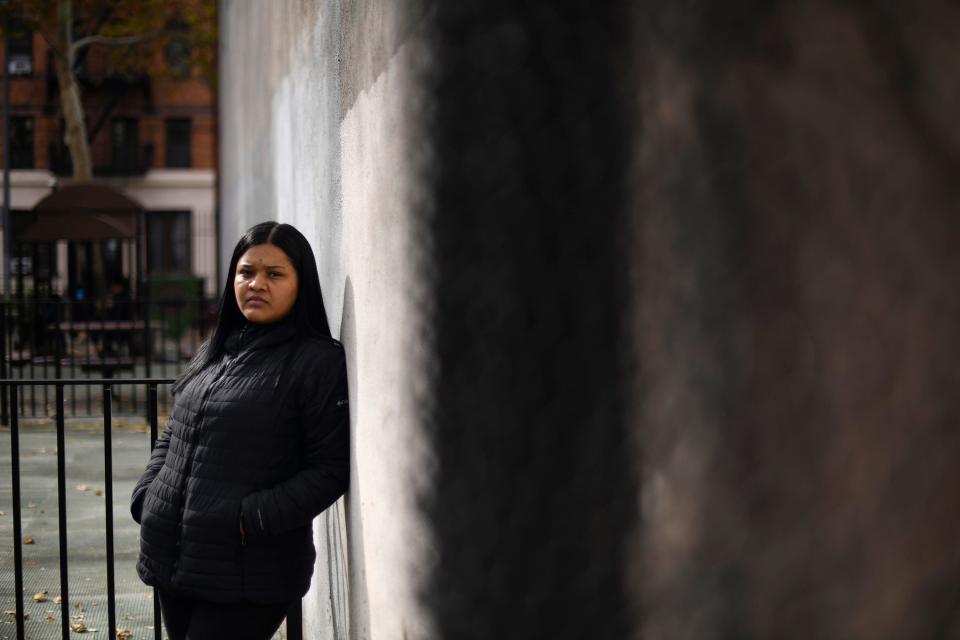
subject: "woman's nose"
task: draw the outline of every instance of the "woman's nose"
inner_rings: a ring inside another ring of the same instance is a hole
[[[249,284],[249,288],[254,289],[261,289],[265,280],[265,276],[258,274],[254,274],[253,278],[251,279]]]

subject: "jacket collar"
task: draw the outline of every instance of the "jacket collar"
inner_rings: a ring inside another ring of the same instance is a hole
[[[291,339],[296,336],[296,325],[292,312],[277,322],[266,324],[245,322],[238,328],[231,332],[224,343],[224,350],[231,355],[254,350],[273,347]]]

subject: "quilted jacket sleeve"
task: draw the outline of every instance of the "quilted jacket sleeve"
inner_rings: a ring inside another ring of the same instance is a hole
[[[141,512],[144,497],[151,483],[163,465],[169,446],[170,433],[168,429],[164,429],[163,433],[158,437],[146,468],[136,485],[132,494],[130,508],[133,518],[139,525],[141,518]]]
[[[349,414],[346,364],[342,347],[336,346],[313,363],[313,370],[319,365],[321,370],[304,378],[303,393],[307,397],[302,404],[303,453],[301,469],[288,479],[270,488],[250,494],[242,500],[241,515],[246,540],[251,541],[281,534],[292,529],[306,525],[344,494],[348,486],[349,476]]]

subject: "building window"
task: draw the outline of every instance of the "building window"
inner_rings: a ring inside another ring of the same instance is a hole
[[[151,274],[168,273],[190,274],[190,211],[149,211],[147,215],[148,269]]]
[[[12,116],[10,120],[10,155],[12,169],[34,169],[34,122],[32,117]]]
[[[166,143],[166,166],[172,168],[189,168],[191,164],[191,121],[187,119],[167,119],[165,123]]]
[[[11,27],[11,33],[9,43],[9,52],[10,56],[8,64],[9,73],[13,76],[30,76],[33,72],[33,33],[21,25],[13,24]]]
[[[115,118],[112,122],[112,159],[114,171],[127,172],[135,171],[138,166],[138,120],[134,118]]]
[[[189,45],[185,37],[180,36],[171,39],[165,50],[165,57],[172,76],[178,79],[184,79],[189,77],[190,73],[190,61],[191,53]]]

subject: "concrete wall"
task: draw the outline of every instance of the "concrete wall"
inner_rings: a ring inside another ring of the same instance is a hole
[[[345,504],[319,518],[315,526],[319,555],[314,584],[305,604],[305,637],[322,638],[354,638],[425,637],[429,622],[416,596],[430,561],[428,536],[416,506],[431,474],[423,423],[428,373],[423,328],[428,307],[424,303],[421,186],[427,154],[423,145],[421,72],[425,67],[423,36],[415,15],[391,2],[263,2],[221,2],[222,238],[224,267],[241,232],[260,220],[273,219],[294,224],[307,236],[315,250],[330,326],[347,348],[353,445],[351,488]]]
[[[347,345],[353,397],[354,469],[341,532],[334,516],[319,523],[322,556],[308,606],[312,634],[342,630],[341,588],[345,588],[351,638],[527,638],[953,638],[960,632],[956,593],[960,572],[958,385],[958,215],[960,13],[948,2],[763,1],[558,3],[464,0],[455,2],[222,2],[224,247],[256,220],[272,217],[304,226],[318,253],[331,322]],[[346,586],[332,569],[349,563]]]

